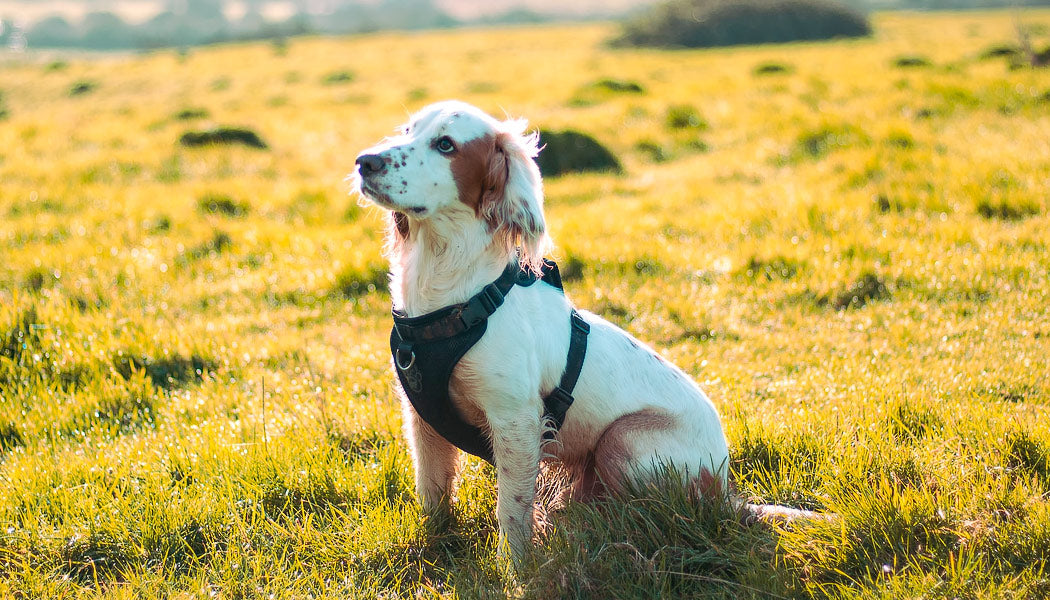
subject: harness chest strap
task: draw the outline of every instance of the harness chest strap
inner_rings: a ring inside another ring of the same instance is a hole
[[[566,367],[559,384],[543,399],[546,411],[545,416],[553,422],[553,429],[547,429],[544,433],[544,439],[549,440],[555,438],[555,431],[559,430],[564,423],[567,412],[574,400],[572,393],[580,375],[586,354],[587,338],[591,326],[572,308],[570,318],[571,327],[569,348]]]
[[[488,319],[502,304],[506,295],[517,285],[527,287],[538,281],[535,275],[511,263],[496,281],[488,285],[465,303],[449,306],[419,317],[408,317],[395,310],[390,342],[397,373],[403,388],[418,415],[445,439],[462,450],[495,463],[490,441],[482,430],[466,421],[453,404],[449,395],[449,383],[453,369],[462,357],[485,333]],[[573,308],[570,320],[570,342],[566,368],[558,385],[544,399],[545,417],[554,427],[545,431],[543,439],[552,439],[564,422],[567,412],[573,401],[572,394],[584,362],[589,326]],[[560,274],[556,263],[545,259],[541,280],[561,290]]]

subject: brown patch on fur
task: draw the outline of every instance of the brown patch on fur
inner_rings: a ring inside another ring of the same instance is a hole
[[[692,479],[690,483],[690,491],[698,500],[724,500],[727,496],[727,491],[722,478],[717,476],[707,469],[702,468],[698,477]]]
[[[409,237],[409,228],[408,217],[403,213],[392,211],[391,214],[395,226],[394,229],[396,234],[402,242]]]
[[[631,438],[636,435],[671,430],[676,422],[669,414],[653,409],[645,409],[640,411],[621,416],[608,426],[598,439],[593,455],[594,464],[593,468],[597,477],[606,488],[617,493],[623,489],[623,479],[633,457]]]
[[[480,216],[485,205],[502,197],[507,177],[507,163],[505,154],[499,146],[496,139],[489,133],[481,137],[461,145],[452,158],[450,168],[459,193],[459,200],[464,204],[474,209],[476,215]]]
[[[605,496],[605,490],[595,471],[594,453],[589,453],[577,461],[563,464],[564,468],[568,472],[570,484],[568,493],[571,500],[579,502],[589,502]]]

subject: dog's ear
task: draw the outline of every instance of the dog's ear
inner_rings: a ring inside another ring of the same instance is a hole
[[[408,218],[405,214],[395,211],[389,211],[389,217],[388,234],[387,239],[388,249],[396,252],[400,251],[409,236],[409,225]]]
[[[537,154],[538,134],[523,134],[525,122],[512,122],[502,124],[506,129],[497,133],[493,150],[482,189],[481,214],[488,224],[496,240],[511,248],[519,245],[522,267],[540,274],[542,266],[542,260],[550,245],[543,213],[543,196],[541,176],[534,159]]]

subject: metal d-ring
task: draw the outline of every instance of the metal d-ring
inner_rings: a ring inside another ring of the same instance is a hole
[[[414,365],[416,358],[414,351],[409,347],[410,359],[407,365],[404,365],[401,356],[402,352],[402,348],[399,347],[395,353],[395,362],[397,367],[402,371],[407,371]]]

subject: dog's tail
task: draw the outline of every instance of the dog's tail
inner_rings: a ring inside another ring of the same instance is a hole
[[[738,506],[742,516],[742,521],[746,524],[762,523],[782,525],[787,526],[801,522],[824,521],[836,520],[837,515],[830,513],[823,513],[777,505],[748,503],[740,500]]]

